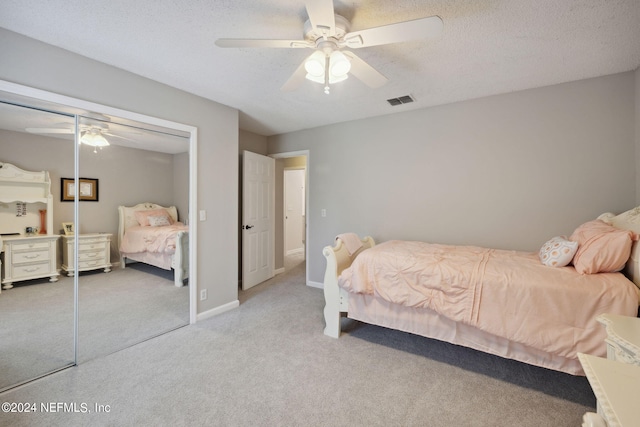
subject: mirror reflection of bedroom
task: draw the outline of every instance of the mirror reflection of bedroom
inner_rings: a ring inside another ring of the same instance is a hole
[[[0,101],[0,191],[0,216],[2,289],[0,295],[0,340],[3,356],[0,360],[0,391],[68,366],[114,352],[189,324],[188,234],[189,172],[189,140],[179,132],[78,111],[79,140],[76,183],[75,142],[76,116],[67,107],[47,105],[45,109],[37,101],[9,99],[9,103]],[[74,324],[74,290],[77,282],[77,348]],[[125,239],[129,241],[128,253],[123,257],[119,246]],[[37,109],[24,107],[36,103]]]

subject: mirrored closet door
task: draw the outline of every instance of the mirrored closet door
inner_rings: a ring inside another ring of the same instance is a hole
[[[74,164],[74,140],[75,118],[69,115],[0,102],[0,233],[2,290],[0,296],[0,391],[74,364],[74,281],[60,280],[57,263],[57,251],[59,244],[58,225],[64,214],[57,209],[56,197],[58,193],[60,176],[73,176]]]
[[[117,351],[189,323],[189,290],[187,276],[175,281],[176,272],[184,265],[188,270],[188,248],[177,243],[177,235],[182,230],[181,241],[188,244],[188,227],[179,225],[187,215],[188,199],[188,142],[186,138],[130,124],[125,125],[113,119],[95,115],[80,118],[79,173],[79,219],[74,235],[61,237],[68,244],[77,238],[79,245],[79,341],[78,358],[80,362]],[[120,249],[124,243],[128,256],[121,256]],[[183,261],[176,261],[176,251],[181,253]]]
[[[190,319],[189,270],[190,265],[188,212],[189,202],[189,133],[81,110],[0,91],[0,165],[0,175],[11,177],[0,181],[0,232],[2,236],[2,281],[4,285],[0,295],[0,392],[64,368],[112,353],[188,324]],[[119,251],[126,232],[136,228],[147,234],[134,240],[127,254]],[[150,238],[158,244],[154,247],[134,246]]]

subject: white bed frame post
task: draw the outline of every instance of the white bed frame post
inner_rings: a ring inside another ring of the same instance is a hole
[[[349,254],[341,239],[337,239],[335,246],[327,246],[322,250],[327,262],[324,279],[324,293],[325,299],[324,316],[326,325],[324,331],[325,335],[335,338],[339,338],[341,331],[340,319],[344,313],[348,313],[348,293],[338,286],[338,278],[344,269],[348,268],[359,253],[374,246],[376,242],[368,236],[361,240],[363,244],[362,248],[353,254]]]
[[[327,264],[324,279],[324,293],[325,299],[324,316],[326,325],[324,331],[325,335],[335,338],[339,338],[341,330],[340,327],[340,319],[341,315],[340,306],[340,289],[337,282],[337,263],[333,248],[328,246],[323,249],[323,254],[327,260]]]
[[[176,287],[181,287],[185,284],[183,282],[189,275],[188,265],[189,257],[188,259],[189,249],[189,236],[188,232],[181,231],[176,234],[176,251],[173,258],[174,278],[174,283]]]

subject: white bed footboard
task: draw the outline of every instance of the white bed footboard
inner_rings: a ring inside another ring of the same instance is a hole
[[[188,232],[181,231],[176,234],[176,251],[172,259],[172,267],[174,270],[174,283],[176,287],[181,287],[184,285],[183,281],[188,278],[189,270],[189,236]]]
[[[350,266],[359,253],[375,245],[374,239],[368,236],[361,240],[363,245],[358,251],[350,255],[342,241],[337,238],[334,246],[327,246],[322,250],[327,262],[324,280],[324,292],[325,300],[324,315],[326,326],[323,334],[336,338],[340,337],[340,319],[343,313],[348,312],[348,293],[338,286],[338,278],[342,271]]]

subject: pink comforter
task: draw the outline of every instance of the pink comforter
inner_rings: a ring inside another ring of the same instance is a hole
[[[188,226],[176,221],[173,225],[156,227],[146,226],[134,226],[127,229],[123,237],[120,247],[120,251],[124,253],[139,253],[146,252],[172,254],[175,253],[176,245],[176,234],[180,231],[188,232]]]
[[[340,286],[350,292],[374,295],[395,304],[418,308],[427,308],[455,321],[471,325],[494,335],[569,358],[577,358],[577,352],[600,354],[603,347],[602,334],[593,332],[602,328],[594,319],[600,313],[611,313],[635,316],[638,308],[638,295],[635,285],[619,273],[605,273],[590,275],[579,275],[573,267],[553,268],[542,265],[536,253],[499,250],[468,246],[452,246],[409,241],[388,241],[362,252],[348,269],[344,270],[339,279]]]

